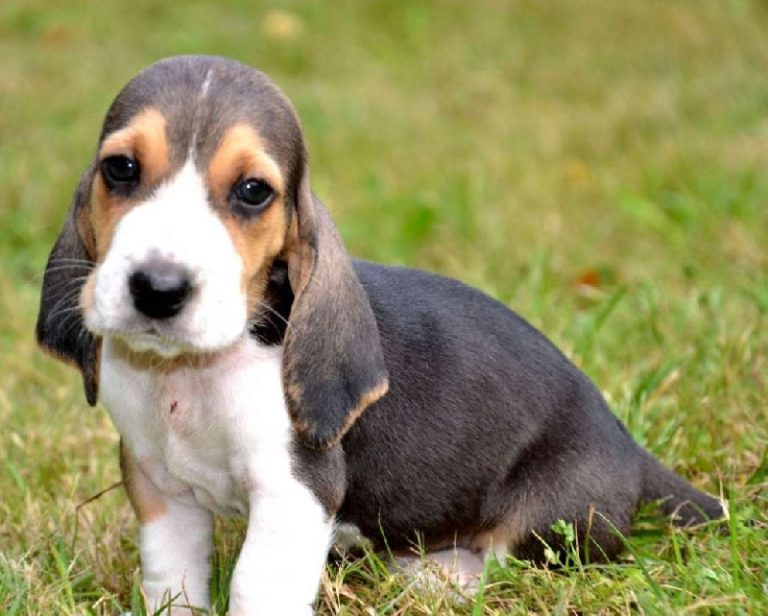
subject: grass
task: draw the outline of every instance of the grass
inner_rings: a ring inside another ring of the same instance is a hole
[[[0,426],[0,614],[112,613],[139,605],[136,525],[121,489],[79,505],[119,479],[116,434],[103,411],[85,406],[77,373],[38,352],[32,336],[42,270],[79,174],[92,154],[99,126],[110,100],[128,77],[155,59],[182,51],[226,54],[265,69],[292,97],[304,121],[312,154],[314,189],[329,205],[353,255],[440,271],[479,287],[514,308],[547,334],[595,380],[638,441],[700,488],[725,495],[731,506],[730,535],[709,527],[693,532],[673,530],[649,514],[640,517],[621,562],[600,568],[572,561],[557,572],[516,563],[487,570],[488,585],[475,600],[458,602],[447,593],[420,594],[389,575],[376,555],[329,568],[319,601],[321,614],[505,614],[632,613],[759,614],[768,611],[768,72],[768,6],[745,0],[503,2],[276,2],[266,8],[244,1],[182,3],[3,0],[0,17]],[[214,588],[218,613],[224,613],[227,582],[244,526],[238,521],[219,523]]]

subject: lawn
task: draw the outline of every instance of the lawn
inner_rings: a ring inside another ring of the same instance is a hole
[[[377,556],[329,567],[319,601],[319,613],[367,614],[768,613],[768,4],[754,0],[690,0],[518,2],[272,2],[267,9],[252,2],[199,2],[3,0],[0,4],[0,568],[0,614],[112,614],[139,604],[137,526],[121,488],[88,500],[119,481],[117,436],[103,409],[86,406],[77,372],[40,353],[32,336],[44,263],[80,173],[92,155],[103,113],[127,78],[157,58],[177,53],[217,53],[263,68],[290,95],[303,119],[313,162],[314,190],[328,203],[352,255],[441,272],[477,286],[522,314],[545,333],[595,381],[637,440],[697,486],[729,500],[728,533],[715,526],[692,531],[673,530],[649,513],[640,517],[621,562],[600,568],[571,561],[557,571],[515,563],[490,569],[484,593],[461,602],[448,592],[421,593],[387,574]],[[240,522],[220,522],[214,586],[218,614],[226,610],[226,584],[244,528]]]

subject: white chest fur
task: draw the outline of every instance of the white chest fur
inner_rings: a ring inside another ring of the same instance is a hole
[[[282,347],[265,347],[247,336],[228,350],[206,358],[189,361],[161,361],[128,352],[120,342],[107,338],[104,342],[101,376],[101,398],[119,432],[141,468],[162,492],[176,499],[194,499],[199,505],[221,514],[247,514],[251,492],[264,490],[291,477],[291,428],[283,396],[280,367]]]

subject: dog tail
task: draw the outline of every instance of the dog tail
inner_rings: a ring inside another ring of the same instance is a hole
[[[686,481],[664,466],[649,453],[643,450],[643,490],[641,496],[643,502],[659,501],[660,509],[671,518],[674,524],[680,526],[690,526],[725,517],[726,513],[725,505],[719,500],[696,489]]]

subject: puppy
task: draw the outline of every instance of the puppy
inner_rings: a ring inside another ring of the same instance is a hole
[[[660,507],[680,524],[693,524],[724,515],[718,501],[693,489],[636,444],[588,379],[529,324],[498,302],[454,280],[419,271],[350,260],[324,206],[311,192],[308,159],[299,121],[290,102],[264,74],[231,60],[189,55],[164,60],[143,71],[120,92],[107,113],[94,158],[82,176],[44,277],[37,335],[43,348],[80,368],[89,404],[102,400],[121,436],[121,466],[127,493],[140,523],[140,550],[144,589],[151,608],[171,600],[178,611],[207,607],[213,514],[248,516],[248,531],[231,582],[231,614],[310,614],[336,524],[353,525],[378,548],[402,557],[417,543],[442,562],[481,564],[485,553],[541,560],[544,543],[558,545],[550,526],[560,518],[574,523],[582,549],[594,560],[614,557],[639,503],[663,499]]]

